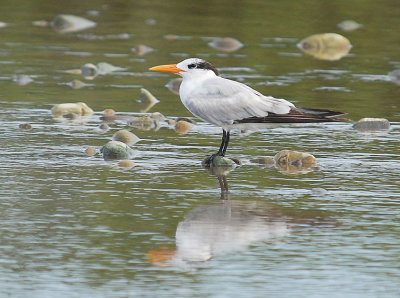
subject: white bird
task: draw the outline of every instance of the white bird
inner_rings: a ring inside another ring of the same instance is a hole
[[[246,123],[300,123],[323,122],[337,122],[341,120],[334,117],[345,114],[343,113],[326,110],[295,107],[292,103],[284,99],[280,99],[270,96],[266,96],[244,84],[224,78],[219,76],[218,70],[210,63],[202,59],[196,58],[189,58],[177,64],[161,65],[150,68],[150,70],[155,71],[175,73],[179,75],[183,78],[179,92],[181,100],[185,107],[195,116],[209,123],[222,127],[223,131],[222,143],[217,153],[212,155],[207,159],[210,163],[215,156],[224,156],[227,149],[230,137],[230,130]]]

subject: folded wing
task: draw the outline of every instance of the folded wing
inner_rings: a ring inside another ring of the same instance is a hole
[[[263,95],[257,91],[241,83],[229,80],[219,77],[214,77],[211,79],[204,80],[195,90],[191,90],[188,96],[183,95],[182,101],[191,112],[198,117],[206,121],[217,125],[232,124],[237,120],[252,118],[259,118],[266,117],[271,113],[278,115],[287,114],[294,108],[293,104],[285,100]]]

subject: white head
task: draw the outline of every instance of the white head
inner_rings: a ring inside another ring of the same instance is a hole
[[[202,59],[198,58],[189,58],[177,64],[176,67],[184,71],[184,72],[179,73],[180,75],[185,76],[185,73],[195,73],[202,74],[206,72],[212,72],[216,75],[218,76],[219,74],[218,70],[210,63]]]
[[[166,72],[170,72],[178,74],[184,78],[187,77],[202,76],[207,75],[214,76],[218,76],[219,74],[218,70],[210,63],[202,59],[196,58],[189,58],[177,64],[163,65],[157,66],[150,68],[150,70]]]

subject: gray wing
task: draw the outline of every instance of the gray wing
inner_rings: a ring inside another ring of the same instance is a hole
[[[263,117],[268,115],[268,113],[283,114],[287,114],[294,105],[286,100],[263,95],[257,91],[241,83],[218,77],[214,77],[209,79],[204,80],[201,85],[196,88],[191,90],[190,94],[182,94],[182,100],[185,106],[196,116],[208,122],[219,125],[228,124],[232,124],[235,120],[239,120],[251,117]]]

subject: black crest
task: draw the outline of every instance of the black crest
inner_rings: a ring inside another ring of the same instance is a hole
[[[210,63],[206,61],[199,61],[201,62],[192,63],[188,65],[188,68],[191,69],[195,68],[200,69],[212,70],[217,76],[219,75],[219,71],[217,70],[215,66],[214,66]]]

